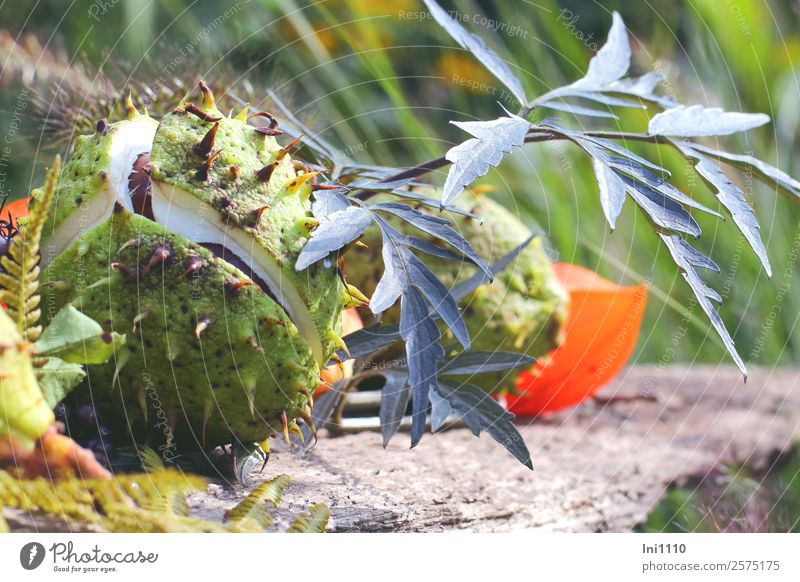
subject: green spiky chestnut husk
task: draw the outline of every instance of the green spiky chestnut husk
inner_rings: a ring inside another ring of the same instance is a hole
[[[128,334],[129,341],[109,364],[90,367],[88,381],[78,388],[76,398],[93,402],[114,434],[154,444],[170,444],[186,449],[238,442],[261,442],[300,415],[307,417],[310,396],[318,383],[319,369],[342,344],[339,336],[343,289],[334,261],[324,261],[298,274],[293,266],[315,223],[309,210],[314,174],[293,160],[275,138],[248,124],[244,116],[227,117],[217,110],[209,90],[202,84],[202,102],[198,107],[187,102],[157,122],[132,110],[128,119],[116,123],[98,122],[95,135],[80,138],[63,171],[43,243],[45,319],[70,302],[108,329]],[[146,199],[130,195],[145,183],[149,193]]]

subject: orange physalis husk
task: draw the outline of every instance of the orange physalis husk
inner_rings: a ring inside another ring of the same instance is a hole
[[[325,368],[321,371],[320,376],[321,382],[318,386],[315,395],[320,395],[330,389],[331,385],[336,382],[353,375],[353,361],[349,360],[341,364],[332,365]],[[342,314],[342,337],[363,328],[363,323],[356,309],[351,308],[345,310]]]
[[[560,263],[554,265],[555,274],[569,292],[571,304],[564,330],[565,336],[563,343],[535,364],[533,368],[518,375],[516,385],[518,393],[506,396],[507,408],[516,415],[533,416],[577,405],[594,394],[618,374],[632,354],[635,347],[647,299],[647,286],[643,284],[634,286],[619,286],[582,267]]]

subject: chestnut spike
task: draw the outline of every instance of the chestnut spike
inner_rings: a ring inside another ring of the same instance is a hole
[[[136,277],[136,271],[132,268],[124,263],[118,262],[111,262],[110,268],[121,273],[128,279],[132,279]]]
[[[199,157],[207,160],[213,149],[217,132],[219,128],[219,122],[216,122],[208,131],[204,136],[201,141],[193,146],[193,152]]]
[[[200,257],[195,255],[192,255],[187,259],[186,264],[186,269],[180,277],[182,278],[193,274],[197,272],[207,265],[206,261]]]
[[[228,169],[227,176],[229,180],[234,182],[239,180],[241,177],[241,168],[237,165],[231,165]]]
[[[299,135],[298,137],[294,139],[291,143],[284,147],[279,150],[276,156],[276,159],[280,160],[299,144],[303,136]]]
[[[269,438],[268,438],[258,444],[264,453],[264,460],[259,473],[262,473],[266,467],[270,457]]]
[[[138,248],[141,244],[141,239],[134,238],[136,239],[131,239],[126,242],[117,250],[117,254],[121,253],[121,252],[127,248]]]
[[[337,350],[341,350],[345,352],[349,357],[350,353],[343,339],[337,334],[332,330],[328,330],[326,335],[329,340],[333,343]]]
[[[96,124],[95,128],[97,133],[103,136],[107,135],[110,128],[109,121],[105,118],[101,118]]]
[[[285,410],[282,410],[280,414],[280,420],[282,428],[283,435],[285,440],[287,444],[291,444],[289,437],[289,433],[287,416]]]
[[[276,117],[272,114],[266,111],[259,111],[255,113],[248,116],[247,119],[248,121],[255,118],[262,117],[266,118],[270,120],[270,124],[269,129],[275,129],[278,125],[278,121]]]
[[[305,445],[305,438],[302,431],[295,421],[289,422],[289,431],[297,435],[302,445]]]
[[[139,323],[151,314],[149,310],[145,310],[135,316],[132,322],[132,333],[136,333]]]
[[[297,226],[306,230],[310,233],[319,226],[320,222],[318,219],[311,217],[304,217],[296,220],[295,223]]]
[[[213,93],[209,87],[204,81],[200,80],[198,84],[199,88],[202,93],[203,97],[203,109],[215,109],[216,107],[215,99]]]
[[[245,104],[241,111],[233,118],[235,119],[244,122],[248,121],[249,103],[248,103],[246,104]]]
[[[287,185],[287,189],[290,193],[294,193],[298,192],[301,187],[308,182],[316,177],[321,172],[307,172],[297,176]]]
[[[222,149],[219,149],[208,157],[195,174],[195,178],[196,180],[204,182],[208,180],[211,167],[214,161],[219,155],[222,151]]]
[[[211,317],[207,316],[202,316],[198,318],[197,323],[195,329],[195,335],[196,339],[200,340],[200,335],[211,325],[212,321]]]
[[[203,121],[210,122],[217,122],[221,120],[221,117],[212,115],[204,111],[192,103],[188,102],[184,104],[184,108],[185,112],[189,113],[196,116]]]
[[[269,182],[272,175],[279,162],[278,160],[266,165],[256,172],[256,177],[259,182],[265,183]]]
[[[334,183],[316,183],[311,185],[312,191],[328,191],[344,189],[344,187],[342,184]]]
[[[247,343],[258,353],[262,354],[264,353],[264,349],[259,345],[256,337],[254,336],[248,336],[247,339]]]
[[[149,261],[144,270],[144,274],[146,274],[155,266],[164,262],[172,256],[172,251],[170,247],[164,244],[157,245],[152,254]]]
[[[271,209],[271,205],[264,205],[249,212],[253,220],[254,225],[257,225],[259,223],[262,216],[266,211]]]
[[[318,439],[317,438],[317,431],[310,414],[302,410],[298,412],[298,416],[306,423],[308,427],[314,437],[314,444],[316,444]]]
[[[358,307],[367,305],[370,303],[370,299],[363,294],[358,288],[353,285],[346,283],[345,286],[345,308]]]
[[[283,135],[284,131],[276,128],[264,127],[254,128],[256,132],[265,136],[275,137]]]
[[[138,111],[133,103],[132,98],[131,92],[128,92],[126,96],[124,105],[127,112],[129,118],[135,116],[133,115],[138,115]]]
[[[309,406],[313,408],[314,404],[313,396],[309,390],[303,387],[302,387],[298,389],[299,393],[303,394],[307,401],[309,405]]]
[[[255,285],[255,283],[251,281],[245,280],[240,280],[226,280],[224,284],[225,288],[237,293],[243,288],[248,286]]]

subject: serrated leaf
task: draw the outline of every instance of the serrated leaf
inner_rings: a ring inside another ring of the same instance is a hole
[[[704,153],[712,157],[744,170],[752,169],[756,178],[765,183],[776,186],[782,193],[789,196],[795,201],[800,197],[800,183],[783,171],[752,156],[725,152],[706,147],[699,144],[692,144],[693,149]]]
[[[108,361],[121,347],[125,342],[125,336],[114,332],[108,333],[96,322],[69,304],[58,312],[35,345],[36,354],[45,357],[55,357],[72,364],[102,364]]]
[[[623,99],[597,92],[587,91],[568,91],[568,92],[559,93],[562,98],[567,97],[576,97],[592,101],[606,105],[623,107],[640,109],[644,109],[646,107],[639,101],[635,101],[627,99]]]
[[[351,205],[345,194],[346,190],[343,189],[339,190],[321,190],[314,193],[314,200],[311,206],[314,217],[321,220],[337,212],[346,211]]]
[[[654,91],[664,80],[664,76],[656,72],[650,72],[638,77],[629,77],[610,84],[602,90],[603,91],[635,96],[644,100],[655,103],[665,109],[670,109],[678,104],[670,97],[656,95]]]
[[[384,271],[370,300],[370,308],[374,314],[378,315],[393,305],[402,294],[406,285],[407,273],[402,272],[403,266],[403,261],[400,255],[404,247],[393,241],[384,238],[382,249],[382,256],[384,267]]]
[[[499,165],[505,154],[510,152],[512,148],[522,146],[530,126],[529,122],[510,113],[510,117],[501,117],[495,120],[480,122],[451,122],[474,137],[452,148],[447,152],[446,157],[452,164],[447,176],[443,190],[441,204],[446,207],[474,180],[486,174],[490,168]]]
[[[409,276],[413,286],[420,290],[436,312],[466,351],[470,349],[470,339],[466,324],[462,318],[456,301],[439,279],[427,266],[412,253],[407,251],[406,259]]]
[[[489,48],[479,36],[469,32],[455,20],[433,0],[423,0],[438,24],[447,31],[450,36],[463,48],[470,51],[496,78],[504,84],[523,106],[528,102],[521,83],[508,67],[493,50]]]
[[[439,375],[469,375],[504,371],[524,366],[529,367],[535,363],[535,359],[525,354],[495,351],[497,352],[466,352],[459,354],[445,363],[439,371]]]
[[[401,302],[400,333],[405,343],[408,366],[409,366],[408,381],[412,402],[412,414],[411,447],[416,446],[422,437],[425,428],[430,389],[436,385],[439,362],[443,358],[445,353],[439,342],[441,337],[438,327],[430,314],[426,303],[419,291],[411,286],[403,292]]]
[[[296,518],[289,528],[288,533],[324,533],[330,518],[330,510],[326,504],[318,503],[309,508],[309,510]]]
[[[722,217],[716,212],[696,201],[692,198],[682,192],[666,180],[654,174],[637,163],[627,159],[612,157],[608,163],[611,167],[625,174],[636,181],[646,185],[670,199],[678,203],[704,212],[720,218]]]
[[[734,222],[740,230],[763,265],[767,274],[771,277],[772,271],[768,255],[760,234],[760,227],[752,207],[747,201],[742,190],[733,184],[718,165],[689,145],[681,143],[676,140],[672,142],[679,151],[693,162],[696,171],[717,194],[718,199],[728,211]]]
[[[718,266],[707,257],[692,247],[680,236],[658,233],[666,245],[673,259],[682,271],[685,279],[689,285],[703,310],[722,340],[727,350],[746,379],[747,375],[746,366],[737,352],[732,338],[710,300],[721,303],[721,298],[719,294],[703,282],[696,268],[702,268],[719,271]]]
[[[362,207],[350,206],[348,208],[334,212],[321,220],[319,226],[313,231],[310,239],[302,249],[295,266],[296,271],[301,271],[317,261],[340,249],[360,236],[373,220],[371,213]]]
[[[563,102],[554,100],[550,100],[537,104],[541,107],[547,108],[572,114],[598,118],[617,119],[619,117],[608,111],[600,110]]]
[[[613,15],[613,22],[606,42],[591,60],[586,75],[581,79],[573,83],[570,87],[593,89],[602,87],[620,79],[627,73],[630,65],[631,52],[628,34],[621,16],[615,11]]]
[[[39,370],[40,377],[38,379],[38,383],[41,390],[49,407],[53,408],[67,396],[86,376],[86,372],[80,364],[67,363],[58,358],[50,357],[46,362]]]
[[[429,397],[431,404],[431,432],[434,433],[438,432],[445,424],[447,420],[454,412],[452,407],[448,401],[443,397],[439,395],[437,391],[433,390],[429,392]]]
[[[381,375],[386,379],[381,391],[380,418],[381,430],[384,449],[399,429],[408,404],[410,393],[407,374],[400,372],[385,372]]]
[[[488,267],[483,260],[468,242],[456,231],[452,227],[449,221],[440,217],[425,214],[404,204],[390,203],[382,203],[371,206],[372,209],[384,211],[396,216],[416,228],[439,239],[452,247],[487,274],[491,274]],[[429,248],[426,252],[434,254]]]
[[[592,158],[593,167],[600,192],[600,202],[605,216],[612,230],[615,228],[615,223],[617,218],[621,212],[626,196],[626,186],[623,180],[619,177],[615,171],[596,158]]]
[[[249,530],[251,524],[256,524],[262,529],[268,528],[272,522],[272,518],[266,508],[266,503],[270,503],[274,507],[278,506],[284,490],[291,482],[291,478],[287,475],[280,475],[271,480],[266,481],[257,487],[244,499],[233,508],[225,512],[225,520],[229,523],[236,526],[247,526]]]
[[[648,124],[648,134],[657,135],[679,137],[722,136],[758,127],[770,121],[769,116],[759,113],[726,112],[719,108],[707,108],[700,105],[686,106],[681,105],[669,109],[653,117]]]
[[[533,469],[529,451],[521,435],[513,424],[514,416],[505,410],[490,396],[478,387],[468,384],[458,384],[440,380],[433,389],[439,396],[447,401],[455,413],[459,415],[476,436],[482,431],[486,431],[518,460],[527,467]]]
[[[626,185],[626,190],[652,221],[656,226],[697,237],[701,234],[700,227],[688,212],[681,205],[646,185],[633,180],[626,176],[619,175]]]

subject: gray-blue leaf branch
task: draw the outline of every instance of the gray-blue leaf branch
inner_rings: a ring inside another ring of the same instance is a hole
[[[800,200],[800,183],[779,169],[751,156],[727,153],[689,142],[685,138],[727,135],[756,128],[768,122],[770,118],[763,114],[728,112],[718,108],[697,105],[685,106],[656,93],[664,77],[654,72],[637,77],[625,77],[630,67],[631,50],[627,32],[621,16],[615,12],[607,41],[591,60],[585,76],[569,85],[554,89],[527,103],[519,116],[510,115],[492,121],[455,123],[474,137],[448,150],[445,158],[423,163],[416,167],[418,175],[452,162],[443,190],[442,204],[449,204],[473,181],[498,165],[506,154],[525,143],[564,139],[573,142],[590,155],[599,187],[600,203],[605,218],[613,231],[627,196],[631,197],[652,223],[666,245],[733,359],[744,373],[745,368],[731,338],[709,300],[720,297],[700,279],[695,267],[715,265],[687,244],[679,235],[701,236],[701,229],[688,210],[694,209],[720,216],[670,183],[668,171],[632,152],[618,143],[633,140],[675,147],[691,160],[697,173],[714,193],[761,261],[767,274],[771,276],[771,268],[753,210],[744,195],[711,159],[754,172],[755,176],[795,200]],[[536,107],[543,107],[574,115],[601,118],[616,118],[611,111],[565,102],[574,98],[610,107],[638,107],[655,106],[663,110],[651,118],[647,133],[569,130],[553,122],[526,125],[525,116]],[[471,50],[463,35],[467,33],[432,0],[425,0],[435,17],[462,46]],[[483,56],[479,50],[475,56],[484,63]]]

